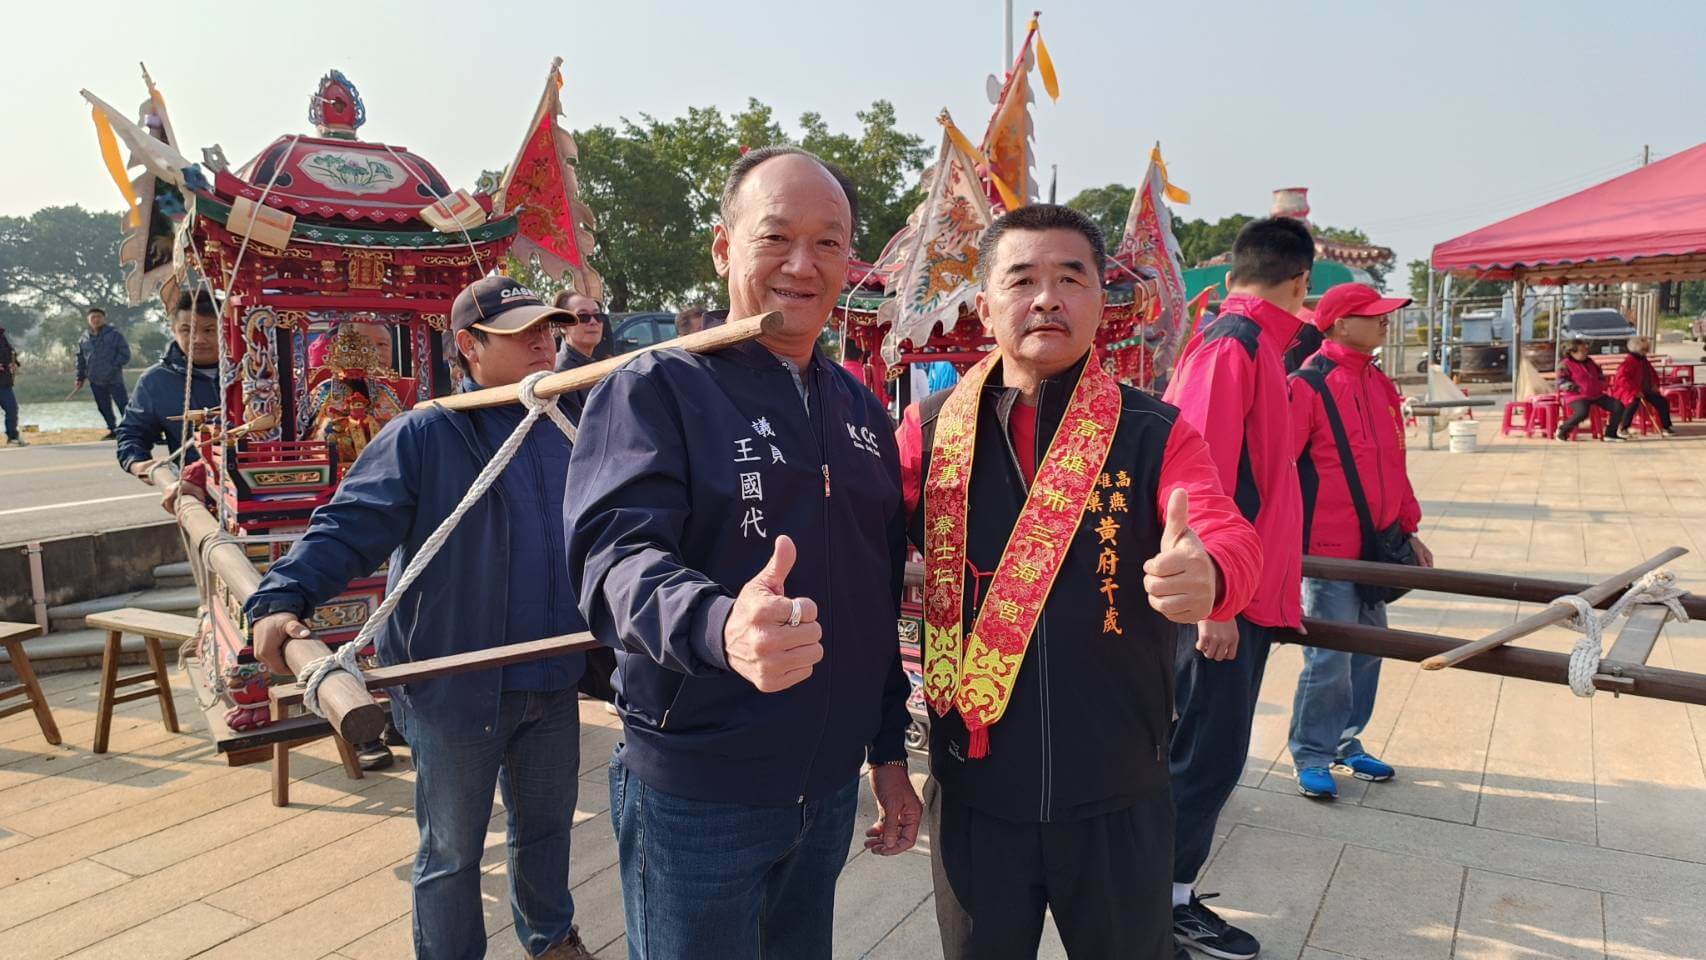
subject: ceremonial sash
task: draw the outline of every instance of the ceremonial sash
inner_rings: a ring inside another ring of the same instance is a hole
[[[982,389],[1000,354],[992,352],[968,371],[938,413],[929,477],[925,487],[925,694],[938,716],[957,707],[970,734],[969,757],[976,760],[988,754],[988,728],[1003,716],[1030,638],[1109,453],[1122,406],[1119,386],[1092,358],[1086,362],[1048,451],[1039,464],[1024,506],[1010,534],[986,597],[975,616],[971,633],[962,643],[962,618],[968,534],[968,498]]]

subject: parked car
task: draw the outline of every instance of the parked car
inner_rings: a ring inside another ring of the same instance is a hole
[[[1613,309],[1583,309],[1571,311],[1566,314],[1560,326],[1560,341],[1565,343],[1578,338],[1588,341],[1590,352],[1604,354],[1626,353],[1628,339],[1636,334],[1636,328],[1623,314]]]
[[[611,319],[613,335],[610,340],[614,354],[623,354],[675,338],[675,314],[668,312],[632,312],[613,315]]]

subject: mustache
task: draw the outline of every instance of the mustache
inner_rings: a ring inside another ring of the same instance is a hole
[[[1028,333],[1046,327],[1065,329],[1070,329],[1066,321],[1053,315],[1041,314],[1034,314],[1027,317],[1022,329],[1022,333]]]

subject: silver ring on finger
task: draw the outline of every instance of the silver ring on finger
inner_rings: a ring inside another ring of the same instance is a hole
[[[791,601],[791,608],[789,617],[787,621],[787,626],[792,627],[800,626],[802,614],[802,600],[794,597]]]

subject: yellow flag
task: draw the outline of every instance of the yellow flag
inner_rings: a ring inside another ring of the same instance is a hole
[[[1158,142],[1152,150],[1151,159],[1160,172],[1166,196],[1168,200],[1181,204],[1189,204],[1192,196],[1185,190],[1174,185],[1169,178],[1166,166],[1161,154]]]
[[[120,154],[116,138],[109,122],[100,108],[91,109],[103,159],[110,174],[130,207],[128,224],[135,229],[141,222],[139,201],[132,187],[126,167]]]
[[[986,156],[972,145],[968,139],[947,116],[946,111],[937,119],[944,127],[947,134],[956,147],[985,168],[986,175],[1001,197],[1004,206],[1008,211],[1017,209],[1024,204],[997,172]]]
[[[1044,88],[1052,100],[1058,101],[1059,91],[1057,78],[1052,60],[1040,32],[1038,20],[1034,17],[1029,21],[1028,30],[1034,35],[1038,67]]]

